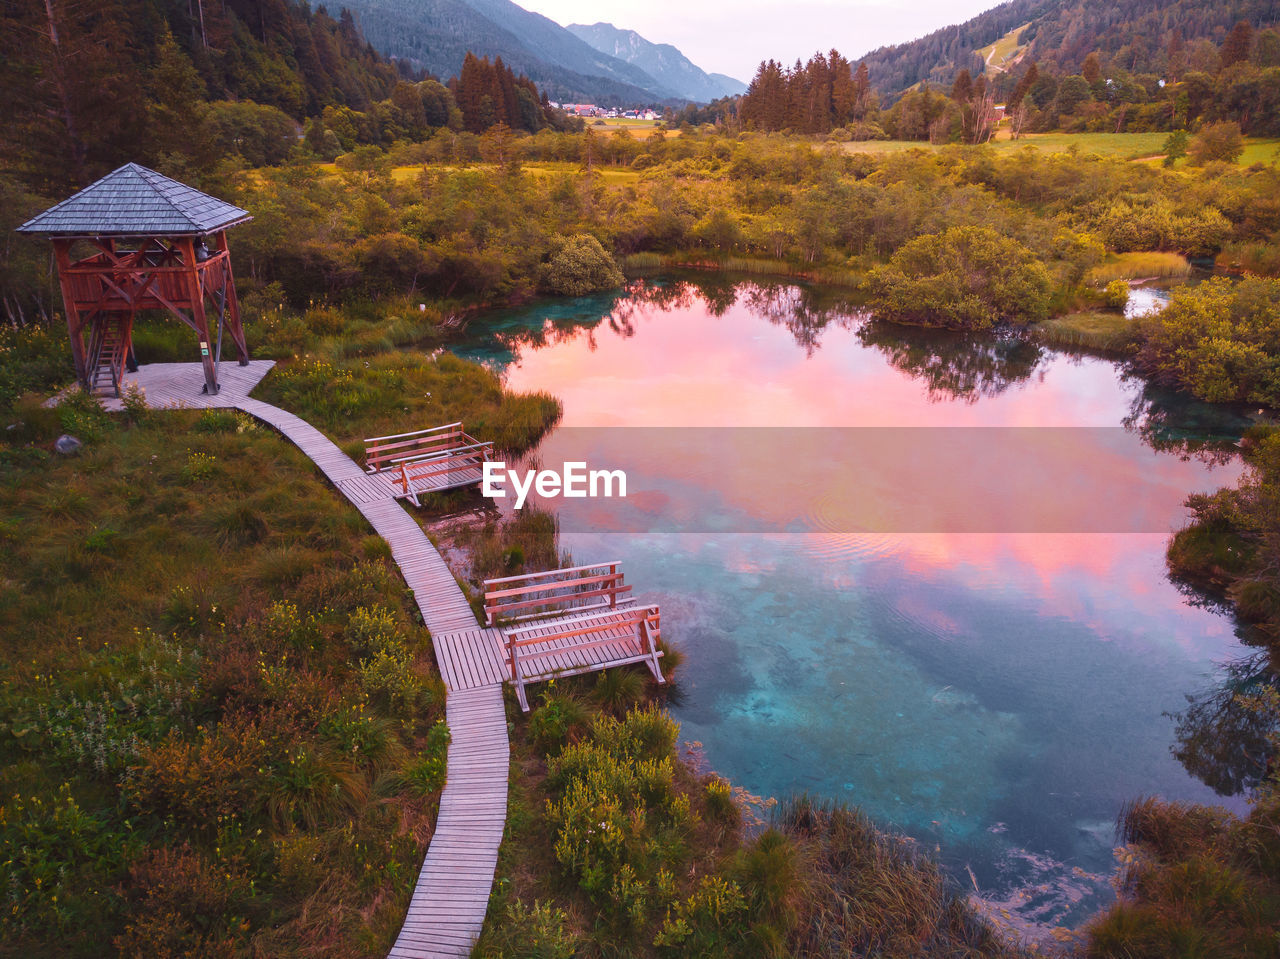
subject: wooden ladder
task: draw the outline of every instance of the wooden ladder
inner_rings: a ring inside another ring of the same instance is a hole
[[[87,376],[88,391],[95,396],[121,396],[123,372],[131,344],[131,317],[127,314],[117,314],[113,313],[95,318],[92,328]]]

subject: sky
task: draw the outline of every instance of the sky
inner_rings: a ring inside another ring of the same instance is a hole
[[[724,73],[748,83],[762,60],[772,58],[788,64],[834,47],[852,60],[880,46],[911,40],[948,25],[962,22],[997,4],[1001,0],[649,0],[639,4],[594,0],[515,0],[521,5],[561,24],[609,22],[620,28],[635,30],[651,42],[673,44],[704,71]]]

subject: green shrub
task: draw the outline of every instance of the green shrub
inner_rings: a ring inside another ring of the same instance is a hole
[[[551,903],[536,900],[531,907],[517,900],[506,905],[500,923],[486,922],[484,934],[471,954],[479,959],[573,959],[578,953],[578,943],[569,927],[569,918],[565,912]]]
[[[228,408],[209,408],[202,411],[192,428],[195,432],[208,434],[229,433],[235,433],[240,425],[240,421],[236,410]]]
[[[408,766],[404,777],[418,794],[425,797],[438,792],[444,788],[446,782],[447,766],[447,754],[451,736],[448,726],[444,720],[438,720],[429,732],[420,757]]]
[[[1136,360],[1141,369],[1157,380],[1184,389],[1209,402],[1248,402],[1280,407],[1280,280],[1248,277],[1238,283],[1220,276],[1194,286],[1175,289],[1165,310],[1139,320],[1140,345]]]
[[[548,762],[548,785],[554,798],[547,801],[547,820],[554,834],[554,853],[562,868],[591,898],[613,926],[634,931],[644,925],[652,902],[656,869],[682,857],[684,844],[662,836],[674,831],[677,835],[692,826],[689,798],[676,790],[673,748],[678,727],[670,717],[657,710],[634,710],[621,719],[598,716],[587,739],[568,745]]]
[[[1104,305],[1110,309],[1123,311],[1128,304],[1130,293],[1129,284],[1122,279],[1116,279],[1108,283],[1104,291],[1103,298]]]
[[[357,608],[349,615],[344,634],[345,638],[355,652],[362,656],[383,651],[401,651],[407,649],[406,637],[394,614],[387,607],[377,606],[367,608],[362,606]]]
[[[549,257],[539,270],[539,286],[546,293],[568,296],[580,296],[621,286],[625,278],[611,255],[606,251],[595,237],[587,234],[558,238]]]
[[[986,227],[954,227],[941,234],[923,235],[901,246],[887,265],[875,268],[870,275],[871,305],[878,318],[909,324],[969,330],[986,330],[998,323],[1024,324],[1047,317],[1052,280],[1043,264],[1021,243]]]
[[[578,733],[586,724],[586,711],[578,701],[566,695],[549,692],[543,696],[543,701],[529,716],[529,735],[532,742],[542,753],[551,754],[557,753],[568,743],[571,734]]]
[[[217,474],[219,469],[215,455],[199,451],[188,451],[187,460],[181,472],[183,480],[189,483],[196,483],[210,478]]]
[[[362,691],[372,701],[396,715],[410,716],[431,701],[430,689],[415,667],[414,658],[408,650],[401,647],[378,650],[359,663],[359,680]]]
[[[1198,166],[1214,161],[1232,163],[1238,160],[1243,151],[1244,143],[1239,124],[1235,122],[1220,122],[1205,125],[1193,136],[1187,146],[1187,155],[1191,164]]]
[[[101,439],[111,426],[110,416],[97,398],[76,386],[69,391],[58,404],[58,417],[63,432],[76,437],[87,443]]]
[[[131,381],[124,388],[121,400],[123,409],[130,422],[137,424],[144,422],[149,412],[145,392],[137,383]]]
[[[705,788],[705,802],[708,815],[717,820],[724,822],[736,823],[740,817],[738,808],[732,797],[732,788],[730,783],[722,778],[714,776],[707,781]]]

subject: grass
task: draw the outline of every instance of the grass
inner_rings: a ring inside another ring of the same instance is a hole
[[[599,118],[604,120],[603,128],[597,124],[597,120],[587,120],[588,127],[598,132],[612,133],[620,129],[624,129],[637,139],[646,139],[660,130],[667,137],[679,136],[679,130],[665,130],[659,125],[659,121],[625,118]]]
[[[1132,956],[1203,956],[1240,957],[1274,955],[1280,926],[1280,883],[1275,865],[1280,862],[1280,804],[1272,789],[1243,821],[1222,810],[1144,799],[1129,804],[1120,816],[1121,901],[1088,926],[1088,956],[1098,959],[1127,959]]]
[[[1178,253],[1154,251],[1111,253],[1104,262],[1090,269],[1085,281],[1094,286],[1103,286],[1114,280],[1173,279],[1185,278],[1190,272],[1191,266],[1187,258]]]
[[[1064,153],[1074,149],[1085,155],[1093,154],[1105,157],[1134,160],[1160,159],[1168,132],[1112,133],[1039,133],[1025,134],[1017,140],[1010,139],[1006,128],[1002,128],[988,147],[999,153],[1015,152],[1027,147],[1048,153]],[[887,140],[841,143],[842,148],[851,153],[890,154],[917,148],[935,151],[941,147],[921,141],[903,141]],[[1273,162],[1280,147],[1280,139],[1248,138],[1238,165]]]
[[[993,75],[1005,71],[1010,60],[1019,55],[1025,47],[1018,44],[1018,37],[1031,23],[1027,23],[1013,29],[993,43],[976,51],[983,59],[988,73]]]
[[[865,278],[865,272],[837,265],[817,264],[800,264],[785,260],[763,257],[737,257],[706,253],[689,252],[665,254],[653,252],[642,252],[619,258],[619,264],[625,271],[640,273],[648,271],[678,269],[710,270],[749,275],[798,278],[829,286],[856,288],[861,286]]]
[[[528,161],[521,164],[522,169],[535,175],[576,175],[583,172],[581,163],[566,161]],[[600,174],[607,185],[628,185],[638,181],[642,171],[621,167],[598,164],[592,169]],[[424,170],[423,164],[391,167],[390,175],[397,184],[414,183]],[[337,176],[338,170],[334,163],[321,163],[316,165],[318,170],[330,176]],[[479,169],[497,169],[497,164],[477,162],[469,166]],[[461,169],[453,165],[444,164],[431,164],[430,169]]]
[[[0,924],[5,951],[33,955],[354,955],[386,952],[399,927],[434,814],[438,783],[417,768],[441,749],[432,729],[442,713],[443,692],[402,580],[363,519],[322,478],[301,452],[247,417],[225,411],[151,411],[126,420],[76,398],[66,411],[20,403],[0,446],[0,641],[5,669],[0,679],[0,886],[8,890]],[[48,453],[53,439],[70,424],[85,428],[86,447],[73,458]]]
[[[560,417],[560,402],[546,393],[513,394],[505,391],[496,373],[446,353],[431,355],[414,352],[380,353],[368,359],[338,362],[310,358],[275,367],[256,391],[264,400],[287,409],[330,433],[348,454],[358,458],[363,449],[363,437],[388,435],[461,420],[472,435],[492,441],[500,452],[519,453],[531,448]]]
[[[1134,322],[1118,312],[1096,311],[1083,311],[1052,318],[1035,324],[1029,328],[1034,337],[1050,346],[1066,350],[1081,350],[1109,354],[1122,354],[1135,342],[1136,330]]]

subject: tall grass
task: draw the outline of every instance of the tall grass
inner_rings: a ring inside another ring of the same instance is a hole
[[[1187,258],[1178,253],[1154,251],[1114,253],[1102,263],[1090,269],[1086,277],[1089,284],[1101,286],[1118,279],[1134,280],[1139,279],[1172,279],[1186,277],[1190,272],[1191,267]]]
[[[665,254],[646,252],[636,253],[619,258],[619,264],[625,271],[636,273],[666,269],[691,269],[751,275],[795,278],[832,286],[855,288],[861,285],[865,277],[865,272],[845,266],[825,264],[800,264],[781,259],[753,257],[721,256],[695,251]]]
[[[1018,957],[1026,953],[1006,941],[955,892],[938,865],[906,837],[881,831],[863,812],[843,805],[802,795],[780,803],[773,811],[773,826],[798,846],[804,895],[797,902],[796,925],[790,941],[791,954],[835,958],[853,955],[877,955]]]
[[[24,403],[0,444],[0,643],[6,674],[0,689],[0,885],[7,893],[0,919],[1,952],[69,955],[384,954],[399,928],[436,796],[414,771],[444,702],[424,631],[415,627],[401,577],[382,552],[366,559],[367,526],[290,443],[223,412],[156,411],[137,421],[108,417],[74,459],[50,454],[62,412]]]
[[[494,443],[496,450],[517,454],[533,447],[562,414],[559,401],[544,392],[521,394],[507,392],[494,372],[446,353],[433,356],[416,352],[385,352],[360,360],[306,359],[277,367],[258,388],[262,398],[290,410],[330,433],[353,453],[360,449],[360,438],[411,431],[452,422],[462,421],[471,434]]]
[[[1263,789],[1248,819],[1238,819],[1221,809],[1143,798],[1126,805],[1120,816],[1117,831],[1121,846],[1120,901],[1088,926],[1087,955],[1099,959],[1127,959],[1132,956],[1274,956],[1280,919],[1280,796],[1274,787]]]
[[[1251,273],[1266,276],[1280,277],[1280,243],[1255,241],[1253,242],[1233,242],[1226,245],[1216,258],[1215,263],[1219,268],[1240,272]]]
[[[1090,311],[1069,314],[1039,322],[1028,328],[1033,337],[1049,346],[1069,351],[1086,351],[1109,355],[1124,355],[1131,351],[1137,340],[1136,324],[1119,312]]]

